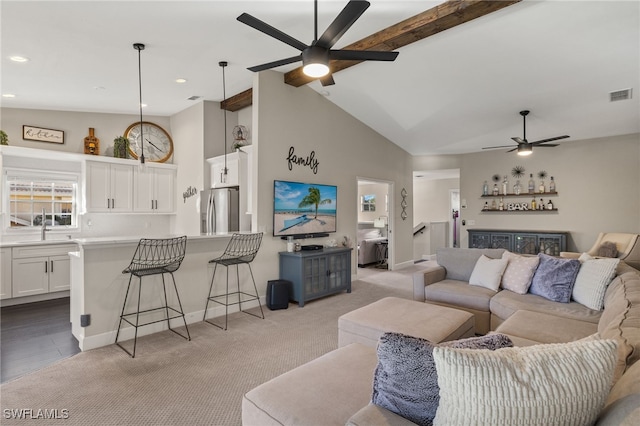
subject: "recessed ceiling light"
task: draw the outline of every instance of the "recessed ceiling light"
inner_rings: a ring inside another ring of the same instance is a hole
[[[15,95],[13,94],[8,93],[6,94],[2,94],[2,97],[7,98],[15,98]]]
[[[175,80],[175,82],[180,84],[188,82],[187,81],[187,80],[183,78],[179,78]]]
[[[28,58],[20,56],[10,56],[10,58],[9,58],[11,61],[23,63],[21,62],[28,62],[29,60]]]

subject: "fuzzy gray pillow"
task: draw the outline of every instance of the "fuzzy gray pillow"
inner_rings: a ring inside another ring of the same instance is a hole
[[[572,292],[575,281],[581,265],[578,259],[569,259],[559,258],[539,253],[540,262],[533,277],[529,292],[553,301],[563,303],[570,303]]]
[[[613,242],[603,242],[598,249],[597,254],[597,256],[602,257],[616,258],[618,255],[617,245]]]
[[[435,346],[458,348],[483,349],[493,350],[513,346],[512,342],[506,335],[496,334],[447,342],[436,345],[424,339],[397,333],[388,332],[383,334],[379,339],[377,351],[379,361],[374,374],[372,403],[389,410],[419,425],[432,425],[439,403],[439,388],[436,368],[432,353]]]

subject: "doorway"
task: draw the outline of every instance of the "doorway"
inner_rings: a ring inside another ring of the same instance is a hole
[[[358,193],[357,198],[357,218],[356,241],[358,265],[358,271],[363,267],[368,269],[385,270],[392,270],[394,263],[393,212],[393,182],[367,178],[357,178]],[[362,250],[359,249],[362,242]]]

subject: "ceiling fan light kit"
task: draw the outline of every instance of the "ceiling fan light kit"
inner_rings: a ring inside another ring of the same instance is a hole
[[[366,61],[370,60],[379,61],[394,61],[398,55],[398,52],[387,51],[351,50],[333,50],[332,48],[335,44],[357,20],[371,4],[367,1],[357,0],[351,0],[318,39],[318,23],[317,0],[314,0],[314,39],[310,46],[260,20],[246,13],[242,13],[237,20],[300,51],[299,55],[247,68],[251,71],[257,72],[301,61],[303,65],[302,73],[311,78],[320,78],[321,86],[335,85],[329,66],[329,60]]]
[[[519,113],[523,118],[523,138],[515,137],[510,138],[517,143],[517,146],[510,145],[487,147],[482,148],[485,149],[513,148],[506,152],[510,152],[517,151],[518,156],[527,156],[532,154],[533,146],[540,147],[552,147],[559,146],[556,144],[547,144],[550,142],[562,139],[568,138],[571,136],[566,135],[549,138],[533,142],[529,142],[526,138],[526,116],[531,112],[528,110],[524,110]]]

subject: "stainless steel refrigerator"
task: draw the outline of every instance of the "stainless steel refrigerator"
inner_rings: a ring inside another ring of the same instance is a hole
[[[234,187],[212,188],[201,192],[200,197],[201,233],[208,234],[239,231],[239,186],[232,186]]]

